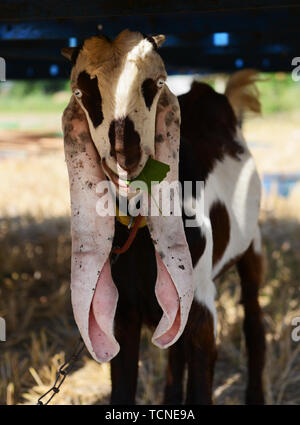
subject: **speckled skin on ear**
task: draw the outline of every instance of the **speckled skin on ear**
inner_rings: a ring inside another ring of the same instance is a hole
[[[177,97],[172,94],[166,85],[158,102],[156,121],[156,133],[155,158],[160,161],[169,164],[170,170],[166,177],[165,181],[172,184],[176,189],[175,193],[170,193],[170,215],[165,217],[162,213],[156,216],[148,215],[147,220],[149,229],[155,248],[158,273],[155,291],[158,301],[163,311],[163,315],[153,335],[152,342],[160,348],[166,348],[176,342],[185,328],[194,294],[193,279],[193,269],[191,257],[185,235],[182,217],[175,214],[175,204],[172,198],[178,196],[178,176],[180,129],[180,110]],[[152,187],[152,195],[158,199],[160,188],[164,181],[160,184]]]
[[[113,324],[118,298],[118,292],[112,280],[110,268],[109,259],[114,233],[114,216],[102,216],[96,212],[96,205],[100,195],[96,193],[96,184],[106,179],[101,167],[98,154],[90,135],[86,118],[84,113],[76,100],[72,97],[70,102],[64,113],[62,122],[63,124],[65,156],[69,174],[71,205],[72,259],[71,270],[71,289],[72,303],[75,319],[83,339],[87,347],[94,359],[100,362],[108,361],[118,353],[119,345],[113,335]]]

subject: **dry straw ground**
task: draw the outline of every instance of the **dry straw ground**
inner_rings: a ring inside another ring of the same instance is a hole
[[[62,141],[53,134],[59,126],[59,117],[43,116],[43,131],[30,132],[10,131],[0,133],[0,151],[14,151],[14,158],[0,159],[0,316],[7,320],[7,343],[0,343],[0,404],[34,404],[39,396],[53,383],[56,371],[76,342],[78,334],[71,311],[69,286],[70,270],[69,199],[67,175],[62,149]],[[263,201],[261,220],[267,266],[267,274],[265,283],[260,292],[260,300],[263,307],[267,334],[268,352],[265,378],[267,402],[273,404],[300,404],[300,345],[291,341],[291,318],[300,315],[299,305],[300,265],[300,189],[296,187],[289,199],[274,198]],[[217,304],[219,320],[218,339],[219,357],[215,373],[214,398],[216,404],[238,404],[243,402],[246,377],[245,346],[242,329],[243,310],[239,303],[240,290],[237,276],[234,269],[217,282]],[[299,171],[300,133],[298,127],[300,112],[290,115],[280,115],[248,121],[245,128],[248,141],[253,142],[253,151],[260,170]],[[67,379],[53,402],[57,404],[96,404],[108,402],[110,389],[109,364],[100,365],[93,361],[85,351],[74,372]],[[149,344],[149,332],[144,329],[142,341],[137,402],[150,404],[159,403],[162,398],[166,353]],[[26,116],[19,118],[27,123]],[[8,121],[10,117],[0,117]]]

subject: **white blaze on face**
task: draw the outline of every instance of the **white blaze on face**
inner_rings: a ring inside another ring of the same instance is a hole
[[[153,46],[147,39],[143,39],[129,51],[126,56],[121,67],[122,68],[116,85],[115,96],[115,116],[118,117],[126,116],[127,114],[132,112],[132,107],[135,107],[141,103],[141,109],[144,109],[144,100],[141,94],[141,85],[144,79],[154,76],[155,78],[155,73],[160,71],[155,69],[158,65],[157,61],[153,60],[153,65],[149,70],[149,66],[144,66],[145,64],[149,65],[149,61],[147,61],[147,56],[151,55],[151,56],[157,56],[153,51]]]
[[[153,50],[153,46],[147,39],[143,39],[129,51],[123,60],[121,66],[121,70],[116,81],[114,97],[114,111],[111,117],[116,120],[129,117],[134,124],[134,128],[140,138],[141,157],[135,173],[130,177],[135,177],[140,173],[150,155],[154,158],[155,152],[154,142],[155,136],[155,127],[156,107],[159,96],[159,88],[150,108],[146,105],[142,87],[143,83],[146,79],[153,79],[154,83],[160,76],[166,77],[164,67],[160,58]],[[114,172],[116,167],[112,158],[106,158]],[[117,172],[120,173],[120,168],[117,163]]]
[[[117,118],[126,117],[131,111],[132,113],[130,106],[134,106],[139,101],[138,90],[139,89],[138,85],[139,81],[138,76],[138,69],[135,62],[129,61],[129,63],[126,57],[123,69],[117,82],[115,91],[114,100],[115,105],[114,110],[114,116],[117,120]]]

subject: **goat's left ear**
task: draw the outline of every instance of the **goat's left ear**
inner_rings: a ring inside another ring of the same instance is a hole
[[[160,35],[152,36],[152,37],[156,44],[158,48],[164,43],[166,38],[165,35],[161,34]]]
[[[73,54],[76,49],[76,47],[66,47],[61,50],[61,54],[66,58],[71,61],[72,59]]]

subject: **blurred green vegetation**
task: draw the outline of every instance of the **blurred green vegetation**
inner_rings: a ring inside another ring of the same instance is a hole
[[[18,81],[8,81],[4,83],[0,83],[0,112],[13,112],[17,113],[28,112],[60,112],[65,106],[70,95],[69,80],[58,80],[44,80],[28,81],[24,80]]]
[[[32,112],[60,112],[65,106],[70,92],[69,85],[69,80],[39,80],[35,81],[19,81],[0,83],[0,112],[26,112],[30,110]],[[290,74],[281,72],[279,73],[261,73],[263,81],[258,83],[258,87],[261,94],[263,113],[268,114],[279,112],[288,112],[292,110],[299,109],[300,89],[300,84],[293,81]],[[208,82],[213,84],[214,76]]]
[[[278,72],[276,73],[260,73],[260,77],[261,81],[256,84],[260,94],[260,99],[262,106],[262,111],[263,115],[269,115],[274,113],[287,112],[300,109],[299,99],[300,97],[300,82],[293,81],[291,77],[291,73]],[[220,76],[216,77],[213,75],[204,80],[214,88],[216,87],[216,81]],[[227,75],[225,81],[226,82],[229,75]]]
[[[263,114],[269,114],[279,112],[288,112],[296,109],[300,109],[300,83],[292,81],[291,74],[279,72],[281,73],[268,73],[261,74],[262,78],[267,80],[258,83],[257,86],[260,92],[262,105]]]

